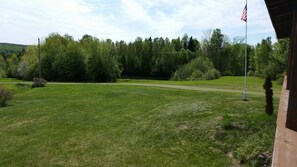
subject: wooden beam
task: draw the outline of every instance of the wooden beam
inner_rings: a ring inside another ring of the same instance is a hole
[[[289,83],[290,81],[289,90],[290,88],[289,97],[288,107],[286,123],[286,127],[292,130],[297,131],[297,7],[295,6],[294,12],[292,29],[291,38],[292,47],[291,50],[291,62],[290,79]]]
[[[274,28],[277,36],[277,38],[287,38],[291,36],[292,29],[292,23],[293,17],[292,19],[293,13],[297,5],[297,0],[265,0],[266,5],[272,22]]]
[[[292,73],[293,67],[293,63],[294,47],[296,43],[295,38],[294,39],[295,35],[293,34],[297,32],[295,31],[296,32],[292,31],[294,30],[294,23],[297,24],[293,20],[297,18],[294,18],[294,13],[293,11],[293,15],[291,27],[292,32],[290,32],[291,36],[290,37],[290,42],[288,58],[287,69],[287,90],[290,90],[291,86],[291,78],[293,77]]]
[[[290,90],[291,84],[291,79],[292,63],[292,58],[293,54],[292,53],[293,47],[294,45],[293,40],[294,39],[290,38],[290,43],[288,56],[287,69],[287,82],[286,89],[289,90]]]

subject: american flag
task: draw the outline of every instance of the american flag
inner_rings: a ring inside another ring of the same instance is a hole
[[[241,15],[241,20],[245,21],[246,23],[247,21],[247,6],[246,4],[243,10],[242,17]]]

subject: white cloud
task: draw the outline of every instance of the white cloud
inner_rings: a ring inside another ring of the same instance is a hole
[[[146,11],[140,3],[135,0],[121,0],[122,6],[122,8],[126,14],[130,19],[134,19],[138,21],[144,22],[148,22],[152,20],[150,18],[147,14]]]
[[[90,1],[88,0],[28,0],[24,1],[14,0],[0,0],[1,5],[0,8],[1,13],[0,18],[1,22],[0,27],[0,38],[1,42],[10,42],[31,44],[35,43],[37,37],[41,36],[46,37],[50,32],[66,33],[73,35],[76,39],[85,34],[95,35],[99,38],[110,38],[114,40],[132,40],[136,37],[160,36],[174,38],[185,33],[192,35],[199,39],[202,32],[210,28],[219,28],[232,39],[235,36],[244,36],[244,31],[245,23],[239,19],[246,1],[239,0],[190,0],[186,1],[182,0],[113,0]],[[249,0],[248,9],[248,18],[249,34],[255,36],[255,41],[259,33],[259,43],[262,37],[261,33],[274,35],[274,31],[271,24],[266,7],[263,1],[253,0]]]
[[[7,15],[1,15],[0,17],[2,24],[0,25],[0,29],[5,32],[9,33],[12,39],[17,37],[19,42],[27,41],[34,42],[38,36],[47,36],[50,32],[67,33],[72,35],[76,38],[80,38],[83,34],[102,35],[106,32],[118,32],[122,30],[108,23],[104,16],[97,15],[95,16],[91,14],[95,10],[101,10],[96,8],[96,6],[92,6],[80,0],[39,0],[23,1],[12,0],[1,2],[0,10]],[[2,32],[0,35],[5,35]],[[26,39],[31,37],[31,39]]]

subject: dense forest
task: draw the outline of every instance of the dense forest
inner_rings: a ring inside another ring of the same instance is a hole
[[[20,55],[22,54],[27,46],[25,45],[16,44],[4,43],[0,43],[0,55],[5,56],[3,57],[7,58],[13,55],[13,54]]]
[[[245,45],[242,38],[235,38],[231,41],[219,29],[205,32],[203,39],[199,41],[195,37],[190,37],[186,34],[182,37],[174,39],[162,38],[142,38],[138,37],[133,41],[129,42],[121,41],[113,41],[109,39],[103,40],[85,34],[80,40],[74,40],[72,36],[66,34],[63,36],[56,33],[50,34],[41,45],[41,65],[42,77],[49,81],[78,81],[109,82],[121,77],[149,78],[183,80],[190,80],[215,79],[221,76],[237,76],[244,75],[244,51]],[[269,36],[255,46],[247,45],[248,65],[248,74],[251,76],[265,77],[269,75],[274,79],[281,78],[286,69],[289,41],[287,40],[279,40],[274,44]],[[29,46],[22,52],[8,57],[0,52],[0,77],[13,77],[25,80],[31,80],[38,75],[38,46]]]

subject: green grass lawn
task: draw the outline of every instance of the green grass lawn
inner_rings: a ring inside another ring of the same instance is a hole
[[[0,78],[0,83],[7,82],[19,82],[22,81],[15,78]]]
[[[224,92],[212,92],[174,89],[125,85],[68,84],[50,84],[43,88],[18,87],[11,83],[2,81],[1,85],[7,86],[16,92],[14,100],[10,102],[8,107],[0,108],[0,166],[204,166],[217,166],[256,165],[254,157],[261,152],[272,151],[274,137],[276,114],[268,117],[264,112],[264,96],[250,94],[248,102],[243,102],[240,94]],[[166,81],[166,84],[192,85],[203,85],[207,81],[187,82]],[[254,91],[260,90],[264,81],[255,79]],[[223,78],[217,82],[219,88],[223,84],[228,84],[228,78]],[[206,84],[215,88],[215,80]],[[278,98],[275,98],[275,110],[277,110]],[[237,86],[231,77],[229,83]],[[159,83],[164,81],[147,81]],[[240,160],[244,164],[239,164]]]
[[[214,88],[231,89],[238,90],[243,90],[244,77],[240,76],[235,76],[237,77],[231,76],[225,76],[215,80],[211,80],[191,81],[176,81],[160,80],[156,80],[136,79],[120,79],[116,81],[119,83],[138,83],[157,84],[180,85],[193,86],[207,87]],[[264,80],[260,78],[256,77],[247,77],[247,92],[251,90],[253,91],[257,91],[262,92],[264,91],[262,86],[264,82]],[[273,88],[275,93],[278,94],[280,93],[282,85],[276,83],[278,82],[274,81],[273,82]]]

